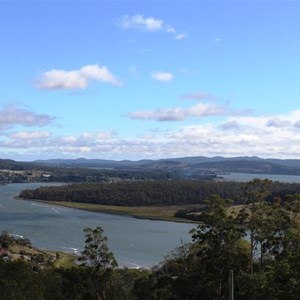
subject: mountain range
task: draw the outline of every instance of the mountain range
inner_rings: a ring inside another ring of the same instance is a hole
[[[265,159],[254,156],[236,157],[228,158],[219,156],[213,157],[198,156],[194,157],[188,157],[172,158],[153,160],[141,160],[137,161],[125,160],[120,161],[99,159],[87,159],[83,158],[73,159],[61,159],[39,160],[32,162],[34,164],[61,167],[72,167],[108,169],[146,170],[152,170],[171,171],[186,175],[194,175],[214,173],[218,174],[234,172],[246,173],[265,174],[296,175],[300,175],[300,160],[296,159]]]

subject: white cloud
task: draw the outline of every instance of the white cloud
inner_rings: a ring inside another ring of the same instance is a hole
[[[74,157],[83,156],[91,158],[124,159],[156,158],[186,156],[195,156],[199,155],[212,156],[220,155],[225,156],[248,156],[256,155],[262,157],[293,158],[300,158],[300,141],[299,128],[294,125],[300,120],[300,111],[293,111],[286,114],[267,116],[263,115],[249,116],[229,116],[225,114],[220,120],[211,122],[208,118],[205,123],[179,127],[172,130],[154,130],[141,133],[135,137],[127,138],[117,136],[113,131],[83,132],[77,135],[59,136],[46,131],[19,131],[2,135],[0,139],[0,152],[2,156],[16,151],[26,157],[30,156],[35,160],[38,154],[41,158],[58,157]],[[162,119],[167,118],[184,117],[188,110],[174,108],[153,116],[153,112],[143,116],[147,118],[159,117]],[[277,118],[282,121],[290,121],[286,126],[275,127],[266,125],[268,121]],[[198,115],[202,109],[198,108]]]
[[[228,112],[227,111],[224,106],[214,105],[215,104],[198,103],[198,104],[186,110],[186,116],[189,117],[189,116],[194,117],[213,116],[221,116],[226,114]]]
[[[300,128],[300,120],[297,120],[294,124],[294,125],[296,128]]]
[[[173,37],[177,40],[182,40],[187,38],[189,36],[187,34],[183,33],[179,34],[177,34]]]
[[[15,126],[19,125],[27,127],[42,126],[44,126],[50,124],[54,119],[55,118],[45,114],[37,114],[33,112],[26,109],[19,108],[15,106],[7,106],[2,109],[0,109],[0,130],[3,129],[8,129]]]
[[[201,92],[196,92],[198,93],[194,93],[186,94],[182,95],[180,98],[185,100],[186,99],[197,100],[201,101],[202,100],[216,100],[216,97],[213,95],[207,93]]]
[[[52,146],[52,142],[51,137],[52,137],[52,133],[45,131],[18,131],[20,132],[15,132],[8,134],[7,135],[8,138],[1,143],[0,146],[4,148],[17,149],[19,149],[19,151],[26,151],[35,150],[35,151],[39,150],[43,150],[47,149]],[[50,150],[54,152],[54,149]]]
[[[11,134],[11,137],[15,139],[36,139],[47,138],[51,136],[51,133],[46,131],[22,131],[18,132]]]
[[[286,127],[291,125],[291,122],[287,120],[281,120],[280,118],[276,117],[271,119],[265,124],[270,127],[271,127],[271,126],[280,128],[281,127]]]
[[[226,112],[224,107],[215,105],[202,103],[198,103],[198,104],[187,109],[177,107],[173,108],[161,109],[149,111],[143,111],[131,112],[126,115],[133,119],[151,120],[162,121],[181,121],[186,119],[190,117],[198,117],[213,116],[217,116],[224,115]]]
[[[130,29],[130,28],[148,31],[152,32],[162,30],[164,22],[162,20],[153,18],[154,17],[146,17],[146,18],[142,15],[138,14],[131,16],[127,15],[123,16],[121,22],[120,21],[120,26],[125,29]]]
[[[223,123],[212,124],[208,123],[200,125],[185,126],[173,131],[169,136],[178,147],[182,147],[182,154],[186,151],[191,155],[205,155],[210,156],[221,155],[226,156],[257,155],[261,157],[286,157],[300,158],[300,138],[295,127],[291,126],[287,127],[273,127],[267,126],[266,121],[269,117],[263,116],[257,116],[255,117],[230,117]],[[283,118],[290,119],[291,115],[290,113]]]
[[[238,123],[235,121],[230,121],[220,124],[220,126],[219,127],[224,130],[230,130],[238,128]]]
[[[70,144],[71,142],[71,144],[76,142],[77,141],[77,137],[75,136],[63,136],[65,137],[61,137],[61,140],[66,143]]]
[[[98,132],[95,134],[95,138],[98,140],[105,140],[112,139],[115,135],[116,137],[116,133],[112,131],[105,131],[103,132]]]
[[[83,89],[87,87],[91,81],[96,81],[108,83],[115,85],[121,85],[120,81],[110,72],[108,68],[104,66],[94,65],[87,65],[77,70],[73,70],[69,71],[53,69],[42,74],[36,86],[40,89],[49,90],[59,90],[61,89],[66,90],[70,90]]]
[[[61,146],[59,147],[58,148],[59,152],[63,154],[75,153],[79,153],[84,154],[91,152],[93,150],[89,147],[82,146],[80,147],[65,146]]]
[[[165,28],[165,30],[167,33],[176,34],[176,32],[175,28],[169,25],[168,24]]]
[[[132,119],[150,120],[163,121],[180,121],[185,119],[185,112],[183,109],[179,108],[168,108],[170,109],[165,109],[150,111],[141,111],[128,113],[128,116]]]
[[[158,81],[164,82],[168,82],[172,81],[174,76],[173,74],[169,72],[158,71],[153,73],[152,72],[151,77],[154,79]]]
[[[130,16],[128,15],[123,16],[120,21],[118,25],[124,29],[133,29],[148,32],[156,32],[161,31],[171,35],[177,40],[182,40],[187,38],[189,36],[185,33],[180,33],[172,26],[168,24],[165,24],[163,20],[157,18],[151,17],[144,17],[144,16],[140,14]]]

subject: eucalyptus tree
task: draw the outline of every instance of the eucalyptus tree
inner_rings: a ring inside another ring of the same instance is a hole
[[[254,270],[254,261],[257,255],[259,256],[258,252],[260,252],[260,257],[262,257],[262,244],[265,239],[263,228],[267,226],[269,221],[266,219],[267,213],[269,209],[268,204],[266,201],[267,198],[270,194],[270,190],[272,181],[265,179],[264,180],[258,179],[254,179],[250,181],[242,187],[243,193],[242,199],[244,203],[242,208],[239,213],[237,217],[241,225],[247,228],[250,239],[250,246],[249,263],[250,273],[253,274]]]
[[[238,272],[241,270],[246,270],[248,261],[248,248],[244,246],[242,239],[245,234],[245,229],[236,225],[236,217],[232,214],[228,214],[228,207],[233,203],[230,200],[221,198],[219,195],[212,195],[205,201],[207,208],[202,214],[202,223],[192,233],[193,240],[197,248],[198,266],[203,278],[205,278],[204,287],[211,289],[211,294],[209,298],[219,300],[228,297],[228,276],[230,269]]]
[[[107,299],[109,294],[113,293],[112,284],[114,274],[113,269],[118,266],[117,262],[113,254],[109,249],[107,243],[107,237],[103,235],[103,229],[100,227],[96,227],[95,229],[89,228],[84,229],[85,237],[85,246],[83,250],[79,259],[82,263],[82,265],[87,266],[90,271],[91,278],[93,287],[95,292],[96,299],[100,299],[102,300]]]

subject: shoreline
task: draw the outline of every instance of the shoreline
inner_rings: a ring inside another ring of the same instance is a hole
[[[132,217],[138,219],[145,219],[155,221],[164,221],[180,223],[199,224],[189,219],[177,218],[173,216],[176,211],[180,209],[184,209],[190,207],[195,207],[195,205],[161,206],[115,206],[109,205],[95,204],[80,202],[49,201],[37,199],[25,199],[20,197],[17,195],[13,198],[17,200],[32,201],[42,203],[55,206],[59,206],[93,212]]]

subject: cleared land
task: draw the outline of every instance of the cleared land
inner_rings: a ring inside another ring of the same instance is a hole
[[[63,206],[73,208],[97,212],[115,214],[132,216],[136,218],[139,218],[155,220],[160,220],[178,222],[191,223],[195,223],[192,221],[187,219],[179,218],[174,217],[175,212],[179,210],[193,207],[197,207],[194,205],[186,206],[152,206],[154,207],[144,206],[133,207],[117,206],[107,205],[93,204],[72,202],[50,201],[43,201],[39,200],[39,202],[48,203],[46,204]]]
[[[54,262],[54,267],[59,268],[70,268],[79,266],[75,263],[75,260],[78,258],[73,254],[72,254],[61,252],[57,252],[56,259]]]
[[[33,261],[35,257],[39,257],[36,264],[43,265],[47,265],[52,262],[55,267],[69,268],[77,266],[75,262],[77,256],[72,254],[62,252],[58,252],[43,250],[32,246],[18,245],[15,243],[9,246],[7,253],[12,260],[21,259],[29,261]]]

